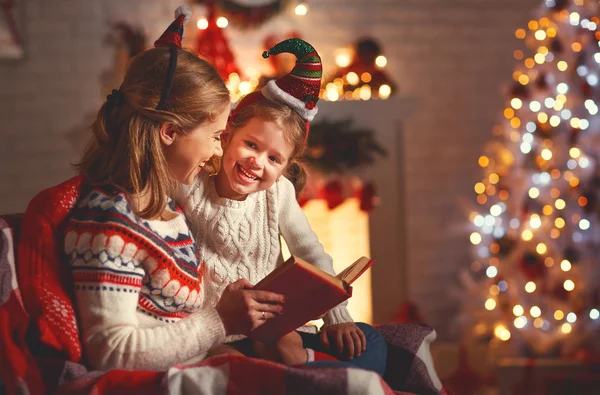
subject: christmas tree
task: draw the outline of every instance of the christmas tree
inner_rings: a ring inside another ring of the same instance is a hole
[[[483,177],[475,186],[477,207],[470,215],[473,258],[470,272],[462,275],[464,306],[461,322],[464,332],[493,345],[503,344],[516,355],[542,356],[571,354],[577,350],[594,350],[599,339],[600,310],[600,117],[597,104],[599,93],[600,34],[597,1],[579,0],[545,0],[538,17],[529,21],[527,28],[516,30],[516,37],[524,41],[523,49],[513,52],[517,62],[500,124],[494,127],[492,138],[478,162],[483,170]]]

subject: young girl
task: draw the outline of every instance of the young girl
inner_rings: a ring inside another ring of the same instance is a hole
[[[227,129],[222,136],[224,152],[219,172],[213,179],[202,173],[192,186],[184,186],[177,191],[175,199],[183,208],[200,249],[206,270],[204,280],[207,304],[214,305],[228,283],[244,278],[254,285],[282,262],[279,234],[284,238],[292,254],[305,260],[334,275],[331,257],[327,256],[297,202],[294,185],[284,176],[293,176],[300,184],[304,183],[305,173],[296,160],[305,147],[309,124],[315,114],[321,78],[321,59],[312,46],[300,39],[290,39],[276,45],[262,56],[291,52],[299,58],[290,74],[276,81],[272,80],[261,91],[252,93],[242,100],[230,117]],[[294,332],[280,340],[275,347],[255,343],[255,352],[290,364],[296,364],[314,360],[326,357],[319,351],[326,351],[332,342],[337,348],[333,355],[350,359],[357,365],[383,373],[386,355],[385,343],[374,329],[365,324],[355,325],[344,303],[326,313],[319,341],[314,341],[316,334],[300,336]],[[228,341],[237,341],[240,337],[229,337]],[[313,328],[301,328],[305,331]]]
[[[67,223],[65,233],[65,250],[72,268],[78,317],[82,331],[82,342],[87,361],[94,369],[163,370],[175,364],[202,357],[214,346],[221,344],[228,335],[245,333],[281,311],[282,295],[248,290],[249,285],[245,279],[226,286],[217,303],[209,306],[203,304],[202,266],[199,261],[198,252],[182,213],[167,196],[176,183],[191,183],[211,157],[222,155],[220,137],[229,114],[229,93],[216,70],[196,55],[179,48],[187,12],[178,9],[175,20],[151,49],[134,57],[120,89],[113,92],[101,108],[92,127],[93,135],[78,167],[89,185],[88,192],[81,198]]]

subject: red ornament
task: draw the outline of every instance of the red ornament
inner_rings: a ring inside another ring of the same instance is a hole
[[[327,202],[329,209],[333,209],[340,205],[345,199],[343,192],[343,187],[340,181],[336,180],[332,180],[327,183],[324,188],[325,198]]]
[[[371,212],[378,202],[378,198],[376,194],[376,190],[375,186],[372,182],[368,182],[370,183],[365,184],[360,192],[360,210],[367,212]]]
[[[534,280],[539,278],[545,275],[546,271],[546,267],[541,257],[536,253],[530,252],[526,252],[523,256],[519,261],[519,267],[524,276],[529,280]]]
[[[203,57],[217,69],[223,80],[227,81],[230,74],[234,73],[241,74],[235,62],[234,56],[231,50],[227,39],[223,32],[223,29],[219,28],[216,23],[217,17],[215,4],[211,2],[209,6],[208,27],[204,30],[199,30],[196,41],[196,52]]]
[[[312,101],[307,102],[305,106],[306,108],[311,110],[315,108],[316,105],[314,101],[310,100]]]

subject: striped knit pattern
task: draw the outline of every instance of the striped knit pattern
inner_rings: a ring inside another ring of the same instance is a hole
[[[318,101],[322,75],[322,64],[320,56],[310,44],[300,39],[294,38],[282,41],[263,53],[263,57],[285,53],[293,53],[297,58],[296,65],[290,73],[276,81],[276,85],[284,92],[304,103],[308,109],[312,109]]]
[[[173,220],[165,221],[150,221],[142,220],[134,214],[124,194],[100,189],[95,189],[82,199],[71,217],[65,232],[65,252],[70,256],[74,283],[77,291],[139,293],[138,311],[161,321],[173,322],[187,316],[202,304],[202,271],[199,262],[197,249],[181,213],[173,201],[169,201],[169,209],[178,213]]]

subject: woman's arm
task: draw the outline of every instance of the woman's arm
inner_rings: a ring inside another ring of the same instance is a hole
[[[108,232],[108,227],[114,225],[94,222],[70,222],[65,237],[65,251],[69,257],[73,275],[78,316],[82,331],[82,341],[88,362],[96,369],[107,370],[115,368],[131,370],[163,370],[175,364],[206,353],[209,348],[225,339],[225,327],[215,308],[206,308],[172,323],[162,322],[150,317],[139,317],[138,302],[145,272],[144,263],[152,259],[141,245],[139,236],[123,227]],[[140,325],[139,319],[148,320],[144,325]]]

